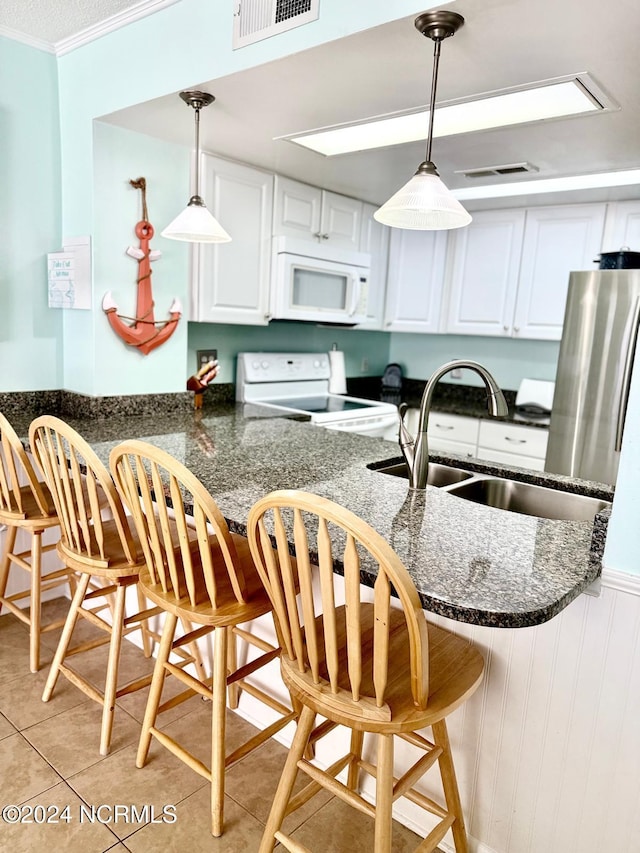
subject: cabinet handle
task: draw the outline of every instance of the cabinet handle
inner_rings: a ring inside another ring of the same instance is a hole
[[[454,426],[448,425],[444,425],[436,423],[435,422],[434,426],[439,429],[447,431],[450,431],[454,429]]]
[[[518,326],[514,326],[514,331],[516,334],[519,333],[520,329],[520,327]]]
[[[320,235],[322,240],[328,240],[330,237],[330,235],[326,233]]]
[[[509,330],[509,326],[507,325],[503,325],[503,330],[506,332],[510,331]]]
[[[513,443],[522,444],[528,443],[527,442],[527,440],[523,439],[518,439],[507,436],[505,436],[505,441]]]
[[[320,232],[316,232],[312,235],[319,240],[320,240],[323,238],[323,234]]]

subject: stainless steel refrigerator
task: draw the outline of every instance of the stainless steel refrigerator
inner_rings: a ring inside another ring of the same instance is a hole
[[[550,425],[545,470],[615,485],[617,473],[640,316],[640,269],[621,270],[601,270],[571,273],[570,278]]]

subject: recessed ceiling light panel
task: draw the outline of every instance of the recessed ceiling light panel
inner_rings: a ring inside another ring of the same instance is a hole
[[[580,74],[533,83],[527,86],[487,93],[438,105],[434,115],[434,138],[590,113],[609,111],[619,108],[585,72]],[[362,121],[277,137],[291,141],[327,156],[392,146],[426,139],[428,127],[428,109],[422,109],[373,117]]]

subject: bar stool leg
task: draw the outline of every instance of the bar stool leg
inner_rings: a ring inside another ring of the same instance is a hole
[[[211,771],[211,822],[213,836],[218,837],[223,833],[224,791],[225,749],[226,706],[227,696],[227,670],[229,629],[225,627],[217,627],[214,632],[214,653],[212,687],[212,748]]]
[[[443,749],[442,753],[438,759],[447,809],[451,813],[455,815],[455,819],[451,827],[456,853],[468,853],[468,844],[462,808],[451,752],[447,728],[445,718],[437,723],[433,724],[432,729],[435,743]]]
[[[4,550],[3,549],[2,561],[0,565],[0,597],[3,597],[5,594],[11,562],[9,555],[13,552],[17,533],[17,528],[12,526],[8,526]],[[0,613],[2,606],[0,602]]]
[[[376,780],[376,803],[374,853],[391,853],[392,847],[392,815],[393,793],[393,754],[394,750],[393,735],[378,734],[378,762]]]
[[[303,706],[299,719],[293,741],[289,750],[260,845],[259,853],[271,853],[275,843],[275,833],[279,831],[284,819],[286,808],[289,802],[296,777],[298,768],[298,762],[302,757],[307,745],[308,740],[315,723],[315,712],[307,706]]]
[[[32,531],[31,558],[30,556],[31,574],[30,607],[29,618],[30,644],[30,669],[33,674],[39,670],[41,619],[41,576],[42,530]]]
[[[100,745],[100,755],[107,755],[109,751],[114,717],[118,670],[125,614],[126,585],[119,584],[117,589],[109,649],[104,695]]]
[[[359,730],[353,729],[351,735],[350,753],[352,757],[349,766],[347,783],[347,787],[354,791],[358,791],[359,770],[358,761],[360,761],[362,756],[363,743],[364,739],[364,732]]]
[[[78,611],[84,599],[90,579],[90,574],[82,574],[76,588],[76,592],[72,601],[47,679],[41,701],[47,702],[51,697],[57,681],[60,666],[65,657],[78,616]]]
[[[136,767],[141,768],[145,765],[152,737],[151,729],[155,724],[165,679],[165,664],[169,658],[178,620],[177,616],[167,611],[166,615],[151,684],[149,691],[136,759]]]

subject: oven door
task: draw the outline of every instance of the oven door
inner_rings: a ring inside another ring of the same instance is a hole
[[[366,320],[369,272],[367,268],[351,266],[347,264],[282,253],[277,256],[277,266],[272,311],[274,319],[283,319],[355,325]]]

